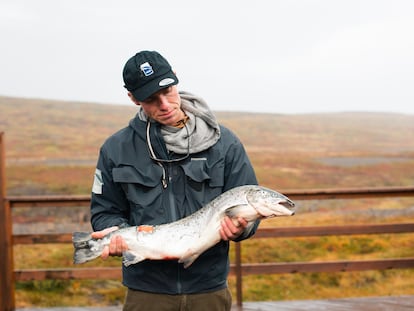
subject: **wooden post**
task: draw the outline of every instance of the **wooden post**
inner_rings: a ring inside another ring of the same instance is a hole
[[[6,188],[5,165],[5,156],[4,133],[0,131],[0,263],[0,311],[11,311],[15,310],[14,273],[13,255],[12,226],[12,221],[10,205],[6,198]]]
[[[236,304],[239,310],[242,308],[242,303],[243,299],[242,294],[242,277],[241,256],[241,242],[235,242],[235,262],[236,282]]]

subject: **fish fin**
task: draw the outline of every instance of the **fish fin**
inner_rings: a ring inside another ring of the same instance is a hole
[[[72,236],[73,245],[75,249],[74,254],[74,263],[77,264],[84,263],[88,261],[92,260],[100,256],[102,252],[103,248],[102,244],[97,242],[93,240],[89,232],[74,232]]]
[[[252,231],[256,224],[256,222],[252,221],[253,222],[248,222],[248,224],[244,231],[244,233],[250,233]]]
[[[188,249],[178,261],[178,262],[183,264],[184,268],[187,268],[192,265],[193,262],[199,257],[200,253],[196,252],[195,253],[192,249]]]
[[[220,241],[219,234],[217,233],[212,236],[207,234],[201,234],[202,238],[197,239],[193,244],[193,246],[188,248],[180,258],[178,261],[179,263],[183,263],[184,267],[184,268],[188,268],[202,253]]]
[[[208,249],[217,244],[221,240],[220,235],[217,227],[217,230],[211,229],[216,227],[215,221],[213,221],[208,224],[200,234],[198,238],[193,241],[188,249],[184,253],[180,258],[178,262],[184,264],[184,268],[188,268],[200,255]]]
[[[123,264],[128,267],[130,265],[135,264],[142,261],[146,259],[145,257],[138,253],[130,250],[128,250],[123,252]]]
[[[231,218],[237,218],[240,214],[239,210],[243,208],[244,208],[245,205],[235,205],[228,208],[224,211],[225,215]]]

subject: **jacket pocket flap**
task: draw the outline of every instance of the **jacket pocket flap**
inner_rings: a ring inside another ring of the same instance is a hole
[[[113,180],[119,183],[134,183],[143,185],[149,187],[154,187],[161,182],[160,181],[162,174],[162,169],[158,166],[154,166],[150,165],[142,170],[138,170],[138,169],[132,166],[125,166],[121,167],[113,168],[112,172]]]
[[[197,182],[202,182],[210,179],[210,175],[208,173],[206,169],[205,160],[193,160],[181,165],[183,166],[182,167],[186,176]]]

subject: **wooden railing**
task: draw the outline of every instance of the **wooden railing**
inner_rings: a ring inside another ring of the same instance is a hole
[[[34,208],[51,206],[55,207],[88,206],[90,202],[90,196],[41,196],[7,197],[5,193],[5,173],[4,148],[1,132],[0,135],[0,257],[1,261],[0,268],[0,311],[15,311],[14,284],[18,281],[57,279],[102,279],[121,278],[121,268],[70,268],[48,269],[14,269],[13,254],[13,245],[20,244],[49,243],[71,243],[71,234],[35,234],[13,235],[11,211],[14,208],[27,207]],[[236,301],[238,306],[242,306],[242,275],[259,274],[296,273],[307,272],[331,272],[414,268],[414,258],[402,258],[356,261],[308,262],[290,262],[243,264],[241,258],[241,251],[242,243],[234,243],[236,250],[235,262],[231,266],[230,274],[236,276]],[[253,238],[278,238],[335,235],[374,234],[391,233],[414,233],[414,223],[399,223],[397,224],[364,225],[291,227],[259,229]],[[414,187],[388,187],[384,188],[346,189],[326,189],[288,190],[282,192],[294,200],[309,200],[369,198],[414,196]]]

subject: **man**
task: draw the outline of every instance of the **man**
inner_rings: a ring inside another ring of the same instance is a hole
[[[239,139],[230,131],[219,124],[207,105],[202,99],[189,93],[177,91],[178,79],[165,58],[155,51],[141,51],[127,61],[123,71],[123,79],[130,98],[139,108],[137,114],[128,125],[107,139],[100,150],[92,192],[91,219],[95,238],[100,238],[113,230],[124,227],[146,224],[157,225],[174,221],[190,215],[222,193],[237,186],[257,183],[253,168]],[[202,254],[187,270],[176,260],[147,260],[128,267],[123,266],[123,283],[128,289],[123,310],[130,311],[194,310],[199,311],[231,310],[231,297],[227,288],[229,240],[240,241],[253,235],[258,224],[248,233],[246,220],[225,218],[220,229],[222,241]],[[128,247],[120,236],[115,236],[101,257],[122,255],[122,251]]]

